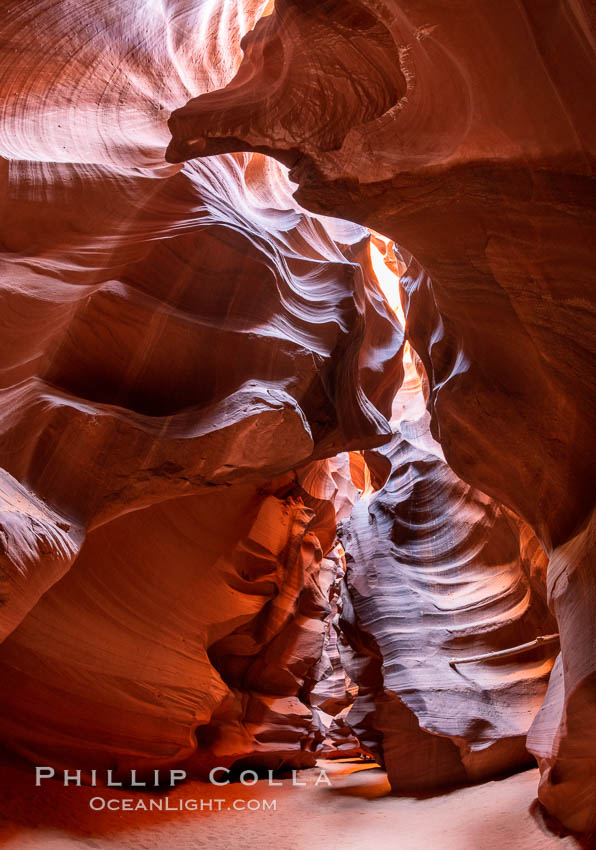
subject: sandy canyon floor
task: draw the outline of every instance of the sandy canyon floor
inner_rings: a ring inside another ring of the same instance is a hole
[[[291,779],[283,780],[283,787],[269,787],[265,779],[251,787],[234,784],[221,789],[201,782],[188,782],[168,794],[171,808],[180,808],[189,800],[214,800],[213,811],[90,811],[90,800],[100,795],[106,799],[149,800],[148,794],[126,790],[64,786],[53,780],[37,789],[30,768],[4,765],[1,772],[0,847],[4,850],[69,850],[75,848],[134,850],[228,850],[270,847],[279,850],[305,850],[324,845],[325,850],[368,850],[372,848],[397,848],[403,850],[543,850],[593,847],[590,843],[555,835],[542,819],[535,802],[538,770],[530,770],[507,778],[457,790],[447,794],[419,799],[391,795],[385,773],[375,765],[347,760],[339,762],[321,761],[332,785],[314,784],[319,770],[301,771],[296,779],[307,783],[305,787],[293,787]],[[275,810],[263,811],[263,801],[275,801]]]

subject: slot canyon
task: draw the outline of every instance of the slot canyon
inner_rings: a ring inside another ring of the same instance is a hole
[[[586,0],[6,0],[0,5],[0,277],[0,677],[0,847],[10,850],[137,850],[367,848],[378,845],[399,850],[542,850],[596,847],[596,308],[595,303],[596,7]]]

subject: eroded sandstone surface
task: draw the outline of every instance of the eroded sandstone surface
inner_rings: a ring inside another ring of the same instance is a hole
[[[179,763],[201,776],[214,764],[276,768],[311,766],[317,755],[371,753],[383,762],[395,789],[427,789],[490,776],[528,763],[528,747],[541,766],[540,798],[549,811],[574,830],[596,829],[596,713],[593,549],[594,409],[594,31],[589,9],[579,2],[446,4],[392,0],[239,0],[142,2],[29,0],[9,5],[0,28],[0,94],[5,105],[0,130],[0,352],[0,564],[2,571],[0,740],[23,756],[59,767],[146,769]],[[371,242],[399,276],[405,319],[398,320],[373,273]],[[511,655],[462,663],[553,633],[558,639]]]
[[[243,40],[244,62],[229,86],[190,101],[171,116],[170,162],[226,151],[261,150],[287,164],[298,187],[295,196],[306,208],[358,221],[392,238],[401,257],[408,337],[426,366],[430,388],[431,428],[455,474],[507,506],[528,523],[551,558],[549,597],[561,632],[562,656],[532,741],[542,769],[540,799],[568,825],[582,830],[596,827],[593,754],[583,744],[596,730],[592,609],[596,593],[593,574],[582,565],[594,557],[590,518],[593,508],[595,408],[594,259],[594,111],[591,104],[595,76],[594,25],[592,11],[582,3],[478,3],[473,8],[428,2],[307,3],[278,0],[273,11]]]
[[[430,434],[420,377],[411,358],[406,358],[406,381],[394,399],[393,440],[384,450],[393,468],[385,487],[359,501],[340,531],[347,565],[339,623],[350,644],[341,653],[347,672],[362,686],[346,721],[374,756],[385,765],[393,789],[414,792],[483,779],[532,762],[525,745],[528,730],[543,700],[559,641],[501,656],[497,653],[510,650],[557,630],[555,618],[547,610],[544,586],[535,580],[537,571],[544,577],[545,557],[540,547],[523,546],[520,526],[504,507],[458,478],[446,464],[441,449]]]
[[[181,167],[166,164],[167,116],[177,103],[230,80],[240,61],[240,38],[264,10],[265,3],[126,8],[114,1],[81,10],[76,3],[16,5],[3,23],[0,85],[6,106],[2,129],[2,357],[3,397],[1,422],[3,605],[1,738],[6,745],[35,761],[61,767],[147,769],[186,762],[197,772],[244,758],[269,767],[312,765],[320,738],[307,699],[313,668],[321,657],[329,605],[321,565],[335,541],[336,513],[348,512],[358,492],[351,481],[349,450],[369,453],[391,438],[388,417],[401,374],[403,334],[372,273],[364,228],[307,214],[294,203],[285,169],[259,155],[226,156]]]

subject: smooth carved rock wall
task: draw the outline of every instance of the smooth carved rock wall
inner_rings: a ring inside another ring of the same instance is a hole
[[[347,641],[339,625],[342,581],[345,574],[345,560],[343,556],[343,548],[338,544],[328,556],[328,587],[329,611],[325,620],[325,633],[322,653],[313,671],[313,683],[308,698],[316,722],[319,726],[321,738],[319,754],[326,758],[342,758],[360,756],[363,751],[362,746],[347,723],[346,718],[358,692],[358,686],[347,675],[342,663],[339,644]],[[345,518],[338,514],[338,519]]]
[[[37,763],[49,763],[61,767],[111,767],[122,771],[185,762],[196,772],[204,773],[214,765],[231,764],[243,755],[272,768],[315,763],[308,744],[312,731],[310,710],[298,697],[304,678],[321,653],[327,601],[318,584],[322,553],[318,538],[308,528],[314,514],[298,500],[265,494],[253,487],[243,485],[170,501],[122,517],[91,532],[72,570],[46,594],[2,646],[0,662],[5,689],[0,716],[0,735],[10,746]]]
[[[585,526],[567,542],[554,550],[549,563],[548,576],[549,601],[558,621],[561,634],[561,650],[552,673],[545,701],[530,731],[528,747],[536,757],[541,768],[540,798],[551,812],[572,828],[581,831],[596,828],[596,791],[593,768],[596,757],[596,742],[591,730],[596,729],[596,678],[593,665],[596,648],[596,624],[593,611],[594,602],[593,587],[594,552],[596,532],[593,513]]]
[[[594,413],[593,332],[593,37],[590,20],[581,3],[481,3],[456,9],[453,4],[348,2],[179,2],[161,4],[24,0],[4,11],[0,48],[0,90],[5,106],[0,134],[1,298],[0,464],[6,471],[2,485],[3,634],[13,631],[0,653],[8,676],[18,678],[4,713],[5,733],[22,752],[93,757],[108,752],[156,763],[192,758],[198,769],[216,753],[226,758],[307,759],[315,739],[307,704],[313,673],[287,650],[295,639],[308,664],[321,646],[327,612],[317,588],[320,557],[333,545],[336,492],[345,505],[354,499],[341,464],[305,467],[352,448],[351,475],[381,485],[388,466],[374,449],[388,439],[390,402],[400,377],[401,336],[371,276],[363,229],[305,213],[293,202],[284,170],[257,155],[222,155],[180,166],[164,162],[169,111],[198,96],[173,117],[169,160],[258,149],[291,166],[299,201],[317,213],[346,217],[393,237],[400,255],[409,337],[428,369],[433,432],[458,476],[518,512],[553,554],[548,583],[561,634],[562,655],[530,741],[543,770],[540,798],[564,821],[579,829],[594,827],[593,754],[583,745],[595,729],[592,635],[593,575],[590,569]],[[171,632],[195,627],[195,600],[181,601],[179,582],[210,575],[215,562],[227,565],[212,591],[226,602],[222,625],[209,633],[206,612],[189,661]],[[148,611],[131,611],[100,580],[104,572],[134,598],[144,534],[156,542],[147,556],[147,607],[167,614],[139,685],[133,649],[156,626]],[[529,582],[538,599],[543,558],[523,527],[514,522],[531,574]],[[377,647],[366,640],[353,660],[372,694],[377,686]],[[57,716],[79,673],[92,669],[98,685],[75,693],[71,725]],[[97,631],[72,634],[84,573],[90,584],[87,614]],[[262,511],[294,518],[271,526],[254,554],[251,529]],[[226,522],[227,543],[210,538],[220,526],[207,518],[209,500]],[[268,625],[270,599],[282,593],[288,579],[287,608]],[[80,745],[100,710],[105,715],[85,756]],[[17,721],[19,713],[50,725],[53,737]],[[295,542],[292,552],[277,549],[278,535]],[[273,672],[255,671],[266,652]],[[245,549],[257,560],[246,578]],[[47,697],[48,716],[39,717],[41,692]],[[178,505],[184,526],[175,537]],[[235,588],[239,570],[246,596]]]
[[[386,448],[393,470],[383,489],[356,504],[349,520],[342,524],[341,538],[346,554],[345,598],[339,621],[352,647],[343,653],[346,669],[362,689],[346,719],[370,751],[385,764],[393,789],[416,791],[485,778],[532,762],[524,744],[528,729],[542,702],[558,645],[550,644],[511,656],[451,666],[449,662],[514,647],[554,631],[556,625],[543,597],[531,588],[532,565],[520,553],[519,526],[503,507],[459,479],[445,463],[442,452],[429,433],[421,382],[410,360],[405,383],[394,402],[394,441]]]
[[[230,81],[240,62],[239,40],[265,10],[266,2],[136,4],[27,1],[5,10],[0,43],[0,92],[6,106],[0,131],[1,179],[0,466],[5,469],[1,497],[2,627],[0,662],[6,686],[0,714],[1,741],[33,759],[61,766],[138,768],[188,762],[195,771],[245,758],[271,766],[311,764],[320,738],[307,702],[312,670],[321,653],[329,601],[318,583],[322,557],[335,541],[336,510],[349,509],[356,495],[349,469],[383,465],[373,450],[389,439],[390,403],[401,378],[402,334],[371,273],[367,233],[359,226],[306,214],[293,202],[285,169],[259,155],[224,156],[179,167],[166,164],[167,115],[179,102]],[[350,462],[346,450],[365,450]]]
[[[596,586],[593,572],[594,542],[591,514],[583,515],[594,499],[584,481],[586,472],[591,477],[593,421],[590,401],[584,406],[582,398],[594,377],[589,352],[595,335],[587,300],[580,309],[584,312],[574,331],[571,316],[582,299],[581,295],[568,313],[571,296],[559,305],[560,320],[553,318],[559,336],[557,361],[548,372],[547,382],[552,390],[562,363],[571,370],[568,387],[575,384],[574,410],[569,399],[562,401],[563,391],[549,399],[556,412],[566,405],[569,412],[566,434],[562,423],[555,434],[548,434],[552,408],[543,408],[549,393],[536,393],[533,404],[525,397],[514,394],[516,413],[528,420],[527,434],[516,437],[518,463],[511,458],[512,467],[494,465],[486,474],[499,482],[501,496],[531,521],[538,536],[542,535],[545,522],[552,530],[571,502],[576,525],[552,540],[550,530],[543,534],[544,549],[550,556],[546,580],[547,598],[561,636],[561,654],[556,663],[543,706],[528,737],[528,748],[536,757],[542,772],[538,798],[567,826],[582,833],[596,830],[596,785],[594,781],[594,751],[584,743],[593,738],[596,730],[596,695],[593,662],[593,610],[596,603]],[[503,390],[476,393],[468,382],[470,368],[462,341],[455,344],[438,309],[432,281],[412,256],[401,250],[404,269],[402,277],[409,323],[409,334],[431,372],[431,409],[439,424],[442,444],[445,433],[459,437],[469,448],[455,452],[476,469],[486,461],[477,462],[470,448],[474,447],[486,459],[494,449],[493,433],[503,414],[495,406]],[[518,354],[524,373],[536,367],[535,353],[525,346]],[[479,419],[470,435],[467,401],[478,398],[473,407]],[[538,455],[535,428],[540,428],[551,448]],[[532,586],[541,585],[541,555]],[[505,394],[517,387],[511,383],[505,386]],[[541,309],[540,301],[534,304],[537,314]],[[580,338],[583,356],[576,346]],[[441,411],[447,415],[442,426]],[[529,510],[532,499],[538,503]],[[544,506],[541,517],[536,511]]]
[[[403,278],[408,336],[425,364],[429,378],[433,433],[453,470],[466,481],[506,505],[528,522],[552,560],[551,572],[568,590],[553,597],[562,644],[563,702],[580,721],[567,725],[554,689],[540,716],[552,734],[540,737],[541,799],[570,827],[595,829],[594,762],[582,743],[596,735],[592,662],[584,663],[593,618],[577,621],[596,600],[594,573],[554,553],[589,549],[587,530],[593,507],[595,409],[594,216],[595,115],[592,104],[596,65],[594,19],[587,5],[573,2],[445,4],[419,0],[406,6],[397,0],[311,3],[277,0],[275,10],[244,39],[245,60],[229,86],[191,101],[172,114],[170,162],[216,152],[259,149],[290,165],[298,199],[306,208],[360,222],[394,239],[405,267]],[[578,796],[550,768],[556,761],[567,776],[590,777],[590,791]]]
[[[418,2],[405,11],[398,2],[301,3],[279,0],[274,14],[262,20],[243,41],[245,57],[237,76],[226,88],[203,95],[175,111],[169,123],[174,136],[167,155],[172,162],[223,150],[261,149],[294,166],[291,177],[299,183],[296,196],[306,207],[349,217],[386,234],[416,258],[429,275],[442,335],[432,346],[435,430],[456,470],[512,505],[534,525],[547,546],[567,538],[585,512],[593,467],[580,461],[575,445],[587,445],[593,423],[593,375],[586,368],[586,353],[593,350],[592,278],[594,115],[590,107],[595,65],[589,18],[577,4],[559,3],[540,10],[532,3],[481,4],[458,15],[452,6]],[[303,111],[286,106],[310,95],[309,79],[301,73],[307,64],[322,93]],[[430,348],[419,319],[409,330],[422,355]],[[267,77],[277,82],[264,104],[252,103]],[[465,438],[478,444],[488,424],[492,444],[486,436],[481,450],[464,453]],[[506,434],[490,424],[499,413],[509,421]],[[428,296],[421,296],[421,312],[431,307]],[[478,408],[472,401],[479,392],[485,404]],[[500,468],[520,481],[503,480]],[[527,448],[520,464],[519,443]],[[456,401],[466,414],[456,416]],[[568,439],[571,421],[574,441]]]

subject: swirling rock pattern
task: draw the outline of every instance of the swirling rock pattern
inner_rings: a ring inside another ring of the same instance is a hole
[[[429,433],[421,382],[410,360],[404,385],[394,400],[394,440],[386,450],[393,468],[385,488],[357,503],[341,534],[347,564],[341,624],[352,646],[344,655],[347,670],[363,688],[346,719],[372,753],[385,764],[393,788],[415,792],[487,777],[530,762],[524,739],[542,701],[557,648],[549,645],[504,658],[457,664],[462,659],[520,645],[553,630],[554,620],[546,608],[545,599],[531,590],[530,566],[520,554],[519,527],[504,508],[459,479],[445,463],[442,452]]]
[[[596,678],[593,667],[596,648],[596,626],[593,614],[593,556],[596,540],[595,518],[593,513],[584,528],[552,553],[548,571],[548,586],[549,602],[557,617],[561,634],[561,651],[552,673],[545,701],[530,731],[528,747],[536,757],[541,768],[540,796],[549,810],[573,829],[584,831],[596,825],[596,789],[594,784],[593,765],[596,760],[595,738],[585,731],[596,727]]]
[[[125,773],[132,767],[140,769],[188,761],[197,773],[248,754],[273,768],[285,762],[298,765],[315,761],[306,744],[311,731],[310,711],[297,697],[304,677],[321,653],[327,602],[318,585],[318,573],[322,555],[318,538],[307,529],[314,513],[295,499],[261,494],[254,487],[240,486],[172,501],[126,515],[90,533],[74,568],[42,598],[24,621],[3,644],[0,663],[7,688],[0,717],[1,737],[26,756],[62,767],[113,767]]]
[[[185,763],[197,771],[247,758],[271,766],[312,764],[319,738],[307,700],[313,668],[321,655],[329,603],[319,581],[323,556],[334,544],[336,516],[356,499],[347,451],[363,451],[374,468],[374,449],[391,438],[387,419],[401,372],[403,334],[371,274],[367,232],[358,226],[306,214],[292,199],[286,169],[256,154],[219,157],[178,167],[166,164],[167,114],[181,101],[228,83],[240,64],[239,41],[266,9],[267,2],[88,2],[26,0],[4,10],[0,43],[0,93],[6,106],[0,131],[1,228],[0,433],[3,625],[0,665],[6,686],[0,714],[0,739],[26,757],[61,767],[108,767],[119,770]]]
[[[595,64],[589,20],[573,3],[554,4],[546,18],[529,4],[498,8],[487,2],[466,16],[419,2],[407,14],[397,2],[380,5],[374,2],[308,4],[279,0],[274,14],[262,20],[244,41],[245,59],[235,79],[224,89],[194,99],[171,116],[171,162],[218,150],[262,149],[294,165],[292,177],[300,182],[296,197],[308,207],[349,217],[388,235],[418,260],[427,272],[441,326],[430,341],[420,318],[409,323],[412,340],[434,363],[428,375],[435,391],[435,428],[456,471],[505,500],[535,526],[546,545],[565,539],[583,515],[593,471],[564,440],[571,420],[585,446],[593,425],[593,376],[584,369],[594,318],[589,302],[594,218],[591,210],[594,127],[590,101]],[[290,87],[293,101],[310,91],[300,71],[307,61],[315,70],[326,97],[312,100],[307,122],[299,110],[285,111]],[[282,54],[284,71],[265,107],[242,112],[241,105],[279,65]],[[465,438],[477,441],[499,409],[509,414],[507,439],[491,431],[483,451],[463,453]],[[451,393],[461,407],[467,387],[478,392],[484,376],[493,378],[475,418],[469,401],[457,432]],[[344,87],[343,53],[348,33],[346,18],[354,20],[354,45],[361,38],[368,49],[350,52],[351,75],[361,82],[357,91]],[[504,469],[515,468],[523,487],[497,479],[497,454]],[[534,448],[522,465],[512,430]],[[494,75],[483,73],[488,64],[508,70],[497,87]],[[537,460],[549,456],[553,468],[538,478]],[[388,97],[375,97],[377,74],[381,76]],[[376,104],[377,116],[362,113],[362,100]],[[560,286],[561,277],[573,281],[573,292]],[[392,77],[400,67],[404,84],[400,87]],[[420,314],[431,299],[422,294]],[[548,428],[543,426],[543,410],[549,410]],[[522,402],[511,410],[512,393]],[[554,440],[567,446],[554,452]]]
[[[596,75],[594,17],[585,5],[573,2],[478,3],[473,6],[392,0],[317,4],[278,0],[272,13],[244,39],[245,60],[228,87],[191,100],[172,115],[168,159],[175,162],[215,151],[262,150],[291,166],[299,201],[309,209],[358,221],[394,239],[403,262],[408,337],[425,363],[429,381],[433,433],[456,475],[509,507],[531,525],[559,577],[559,552],[585,533],[593,507],[596,363],[593,289],[596,230],[593,206],[596,127],[592,96]],[[555,761],[559,751],[579,753],[586,736],[594,737],[593,666],[585,666],[584,634],[591,634],[591,617],[580,626],[573,610],[585,610],[569,589],[556,606],[565,670],[562,701],[584,706],[584,726],[559,724],[549,756],[541,737],[542,764]],[[577,763],[578,776],[591,776],[591,793],[577,798],[554,772],[544,773],[539,796],[567,825],[587,830],[596,828],[595,807],[584,802],[594,793],[594,761],[586,752]],[[596,593],[593,575],[581,568],[583,592],[593,609]],[[315,84],[318,93],[303,110],[288,111],[283,103],[303,104]],[[565,582],[573,588],[575,569],[565,556]],[[345,84],[347,62],[358,87]],[[564,716],[552,708],[551,729]],[[257,93],[266,89],[272,96],[263,104]],[[543,711],[561,702],[553,695]],[[566,773],[575,769],[566,758]]]
[[[346,717],[358,692],[357,684],[349,679],[343,666],[338,643],[346,641],[339,625],[342,580],[345,574],[345,560],[342,547],[338,544],[328,556],[329,572],[328,588],[329,610],[325,625],[325,638],[321,655],[313,671],[314,684],[309,693],[309,701],[315,720],[319,725],[322,739],[320,750],[321,755],[327,758],[338,758],[362,755],[363,747],[346,721]]]
[[[334,544],[336,516],[349,510],[358,489],[382,485],[390,463],[374,450],[392,437],[387,420],[400,374],[402,335],[372,278],[365,231],[324,216],[342,216],[391,236],[398,250],[409,338],[426,366],[433,431],[450,466],[422,428],[403,425],[389,455],[396,468],[383,495],[362,501],[350,523],[356,550],[367,505],[379,514],[381,555],[394,528],[412,584],[385,607],[368,589],[375,569],[360,556],[340,613],[351,647],[339,645],[346,671],[361,687],[351,715],[366,747],[384,753],[395,784],[403,782],[393,759],[402,729],[442,768],[418,771],[419,783],[482,775],[523,759],[523,739],[544,687],[548,657],[540,650],[532,663],[497,662],[514,705],[503,711],[479,697],[499,690],[491,663],[465,686],[443,663],[455,640],[433,626],[486,606],[488,621],[466,620],[464,645],[484,648],[531,636],[548,620],[542,601],[543,548],[552,554],[547,587],[561,634],[562,653],[529,741],[543,768],[540,797],[563,821],[580,830],[594,827],[594,754],[583,744],[595,729],[591,512],[593,508],[594,354],[593,270],[594,54],[590,19],[580,3],[478,3],[473,10],[419,2],[277,0],[118,2],[114,0],[24,0],[3,10],[0,45],[1,316],[0,411],[2,626],[0,665],[10,688],[0,716],[1,737],[22,753],[58,764],[191,764],[200,772],[216,759],[232,765],[246,758],[272,766],[310,763],[322,736],[309,707],[330,617],[324,556]],[[432,512],[456,502],[463,508],[440,553],[449,576],[455,551],[467,552],[451,605],[445,612],[442,579],[416,545],[405,498],[421,509],[422,536],[438,521]],[[375,619],[378,605],[383,617],[416,620],[426,651],[403,672]],[[483,723],[444,719],[426,678],[435,656],[452,714],[464,693]],[[308,215],[292,200],[286,172],[259,151],[291,167],[299,201],[318,215]],[[378,692],[392,695],[388,711],[377,706]],[[410,675],[419,698],[406,693]],[[493,498],[517,512],[515,520]]]
[[[3,470],[0,474],[0,633],[6,634],[13,630],[46,589],[65,574],[78,554],[82,537],[82,530],[51,509]]]

